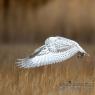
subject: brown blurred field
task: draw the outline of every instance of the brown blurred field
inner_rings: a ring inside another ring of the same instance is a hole
[[[95,0],[0,0],[0,95],[95,95]],[[27,57],[26,56],[32,53],[32,51],[48,37],[50,36],[54,36],[57,35],[70,38],[81,43],[83,43],[83,47],[90,53],[90,57],[85,57],[82,59],[77,59],[77,57],[76,56],[64,62],[58,64],[54,64],[37,68],[26,69],[18,68],[15,63],[17,58]],[[81,84],[79,85],[81,86],[72,86],[71,84],[75,85],[77,83]],[[69,86],[64,86],[64,82],[65,83],[69,84]],[[85,84],[89,84],[90,83],[89,87],[88,85],[84,86]]]
[[[76,56],[62,63],[45,66],[37,68],[26,69],[18,68],[15,64],[17,58],[21,58],[26,56],[30,54],[38,45],[1,45],[0,48],[0,95],[95,95],[95,84],[94,86],[95,80],[95,45],[92,45],[88,46],[84,45],[82,46],[90,53],[90,57],[85,57],[82,59],[77,59],[77,57]],[[65,82],[69,83],[92,83],[91,87],[87,86],[74,87],[72,86],[67,87],[63,87]]]
[[[32,42],[33,43],[42,41],[49,36],[53,35],[59,35],[64,36],[75,39],[76,40],[89,43],[95,43],[95,0],[6,0],[0,0],[0,41],[2,43],[23,43],[24,42],[28,43]]]

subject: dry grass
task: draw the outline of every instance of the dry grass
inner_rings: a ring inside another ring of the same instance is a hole
[[[69,83],[71,80],[71,83],[82,83],[95,82],[95,64],[94,66],[95,60],[95,46],[84,46],[89,52],[91,56],[88,58],[79,59],[79,60],[75,57],[69,60],[62,63],[51,65],[41,67],[37,68],[25,69],[18,68],[15,64],[16,59],[22,57],[26,56],[32,52],[37,46],[35,45],[34,47],[30,45],[1,45],[0,48],[0,95],[95,95],[95,87],[93,86],[90,87],[88,86],[83,87],[85,86],[76,87],[70,86],[64,87],[64,82]]]

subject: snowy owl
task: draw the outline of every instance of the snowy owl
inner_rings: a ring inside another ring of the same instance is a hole
[[[40,47],[34,51],[31,55],[27,57],[22,59],[18,59],[16,63],[17,63],[18,66],[25,68],[37,67],[45,65],[50,64],[61,62],[66,60],[70,58],[76,54],[80,56],[83,56],[88,55],[84,49],[76,42],[72,40],[62,37],[58,36],[54,36],[56,37],[50,37],[45,40],[45,44]]]

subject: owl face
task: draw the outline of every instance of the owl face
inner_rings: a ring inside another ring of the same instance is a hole
[[[80,52],[79,51],[77,56],[78,58],[82,58],[87,54]]]

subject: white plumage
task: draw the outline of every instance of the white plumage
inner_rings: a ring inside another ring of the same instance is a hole
[[[45,44],[34,51],[34,53],[28,57],[22,59],[18,59],[18,63],[17,61],[18,66],[25,68],[36,67],[42,66],[44,65],[56,63],[64,61],[70,58],[76,54],[80,54],[80,56],[83,56],[87,54],[85,51],[85,50],[82,49],[78,43],[72,40],[62,37],[57,36],[55,37],[50,37],[45,40]]]

